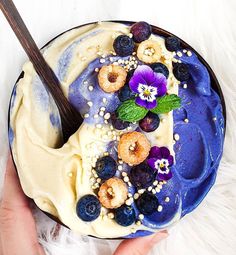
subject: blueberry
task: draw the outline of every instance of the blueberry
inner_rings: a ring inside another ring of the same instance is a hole
[[[133,208],[129,206],[125,205],[122,205],[122,206],[116,209],[115,212],[115,220],[119,225],[124,226],[129,226],[135,222],[135,212]]]
[[[119,119],[118,119],[116,111],[115,113],[114,111],[111,115],[111,121],[114,128],[118,130],[122,130],[128,127],[129,126],[129,122],[123,121]]]
[[[146,132],[152,132],[158,128],[160,123],[160,119],[158,115],[154,113],[150,112],[148,112],[148,113],[143,119],[139,121],[139,125],[142,130]]]
[[[155,181],[156,177],[156,174],[151,167],[144,163],[140,163],[142,164],[135,166],[131,168],[129,176],[130,180],[130,181],[135,187],[140,188],[146,188],[151,185]]]
[[[111,157],[109,156],[105,156],[97,160],[95,168],[97,174],[100,179],[106,180],[114,176],[116,172],[117,165],[115,160]]]
[[[158,210],[157,209],[159,204],[158,200],[156,196],[148,192],[144,192],[136,201],[136,203],[137,207],[140,212],[141,213],[145,215],[149,215],[153,213]]]
[[[134,73],[135,69],[131,69],[133,70],[128,71],[127,75],[126,82],[129,82]]]
[[[89,221],[94,221],[100,214],[101,209],[101,205],[97,197],[93,195],[85,195],[79,200],[76,206],[76,210],[78,217],[84,221],[91,222]]]
[[[173,72],[175,77],[180,81],[187,81],[190,77],[189,70],[187,65],[183,63],[175,63],[174,65]]]
[[[167,37],[165,40],[165,45],[167,49],[167,50],[172,51],[177,51],[181,48],[180,45],[180,39],[179,39],[174,36],[169,36],[171,37]]]
[[[115,51],[118,56],[122,56],[122,57],[131,55],[133,53],[134,49],[134,41],[129,36],[125,35],[120,35],[114,40],[113,47]]]
[[[135,96],[135,93],[132,91],[131,90],[128,84],[127,84],[121,88],[118,94],[119,99],[122,103],[123,102]]]
[[[132,24],[131,30],[130,30],[133,35],[133,40],[137,43],[139,43],[143,41],[148,39],[150,36],[152,32],[152,29],[150,25],[146,22],[145,22],[141,21],[143,22],[138,22],[133,25]]]
[[[169,71],[167,67],[167,66],[159,62],[158,63],[154,63],[149,66],[153,69],[154,72],[163,74],[167,79],[169,75]]]

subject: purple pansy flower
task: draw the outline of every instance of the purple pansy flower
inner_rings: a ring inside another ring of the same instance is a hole
[[[149,66],[145,65],[140,65],[135,71],[132,77],[129,82],[130,89],[136,93],[139,94],[137,95],[135,103],[149,110],[155,108],[157,105],[156,97],[160,97],[166,94],[167,90],[167,80],[165,76],[163,74],[159,73],[155,73]]]
[[[172,173],[170,169],[171,166],[173,165],[174,159],[172,155],[170,155],[170,152],[168,148],[164,147],[159,147],[155,146],[151,148],[147,162],[149,166],[153,169],[157,171],[157,173],[158,179],[163,180],[168,180],[172,177]]]

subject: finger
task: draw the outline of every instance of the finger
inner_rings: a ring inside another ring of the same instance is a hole
[[[2,253],[5,255],[20,255],[24,254],[31,255],[41,255],[45,254],[41,247],[38,243],[37,238],[35,222],[28,204],[27,198],[25,197],[18,180],[17,174],[14,167],[11,157],[9,157],[7,165],[4,187],[2,202],[0,206],[0,221]]]
[[[24,207],[28,207],[28,201],[24,194],[20,185],[13,161],[11,155],[9,155],[7,163],[4,186],[3,188],[3,192],[2,205],[5,207],[14,208]]]
[[[160,241],[164,239],[168,236],[168,232],[166,231],[162,231],[158,233],[157,234],[146,237],[142,237],[134,239],[129,239],[122,242],[121,243],[116,250],[114,254],[115,255],[128,255],[126,254],[133,255],[147,255],[151,250],[155,244],[159,243]]]

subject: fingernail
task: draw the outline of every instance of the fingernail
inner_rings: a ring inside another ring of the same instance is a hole
[[[159,242],[164,239],[168,237],[169,235],[167,231],[166,230],[162,230],[164,231],[161,231],[155,234],[152,239],[151,241],[155,243]]]

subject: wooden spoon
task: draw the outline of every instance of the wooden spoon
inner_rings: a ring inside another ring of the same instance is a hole
[[[55,74],[46,62],[26,26],[15,6],[12,0],[0,0],[0,7],[5,16],[13,30],[32,63],[36,71],[48,92],[51,94],[58,108],[61,120],[62,130],[64,141],[65,143],[71,135],[76,132],[83,121],[81,116],[76,109],[72,106],[64,95],[62,90],[61,85]]]

